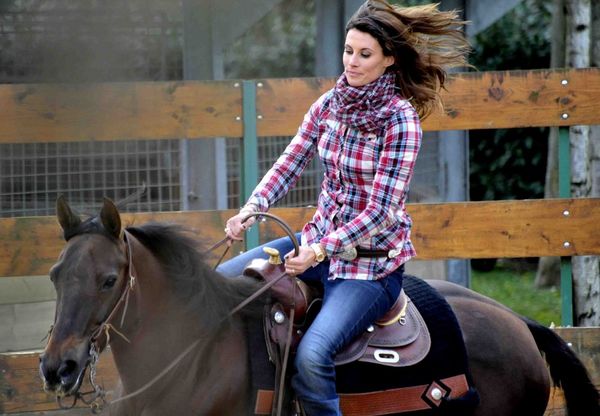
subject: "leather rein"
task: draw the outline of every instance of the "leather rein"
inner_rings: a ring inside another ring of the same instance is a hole
[[[120,325],[122,327],[128,306],[130,294],[137,282],[137,278],[133,262],[132,238],[128,231],[124,229],[123,236],[127,250],[129,279],[125,281],[122,293],[105,320],[95,329],[90,338],[89,364],[90,370],[89,382],[94,390],[90,392],[77,392],[68,396],[73,396],[73,402],[69,405],[63,405],[62,400],[63,396],[56,395],[57,403],[61,409],[72,409],[79,400],[90,406],[93,413],[100,413],[107,402],[106,396],[107,392],[95,382],[96,368],[99,356],[103,349],[98,342],[103,333],[106,338],[105,347],[110,341],[110,329],[129,343],[129,339],[115,328],[111,323],[121,305],[124,305]],[[133,392],[110,401],[111,404],[126,400],[140,394],[152,386],[173,368],[198,345],[202,338],[198,338],[176,357],[173,361],[151,380],[140,388]],[[281,226],[293,243],[295,254],[299,255],[299,243],[293,231],[281,218],[269,213],[257,213],[249,214],[243,218],[242,223],[253,217],[264,217],[272,219]],[[222,319],[221,323],[254,301],[285,276],[284,274],[267,283],[231,310],[226,317]],[[209,248],[206,252],[212,252],[231,240],[227,236]],[[213,268],[216,269],[230,249],[230,243]],[[86,399],[86,395],[92,395],[92,399]]]

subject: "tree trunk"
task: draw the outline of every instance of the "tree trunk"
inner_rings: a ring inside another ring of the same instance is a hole
[[[565,67],[565,0],[554,0],[553,5],[551,33],[551,68],[560,68]],[[544,198],[555,198],[559,196],[558,187],[558,127],[551,127],[549,132],[547,162],[545,181],[545,187]],[[558,286],[560,282],[560,258],[556,257],[541,257],[539,261],[535,279],[536,288]]]
[[[591,126],[592,165],[592,197],[600,197],[600,125]],[[600,1],[593,1],[592,10],[592,29],[591,39],[592,43],[591,58],[591,66],[600,67]],[[598,271],[600,262],[596,256],[596,270],[595,279],[591,279],[589,293],[590,291],[590,304],[595,304],[595,314],[585,319],[585,324],[589,325],[600,326],[600,296],[600,275]]]
[[[574,310],[574,321],[576,325],[583,326],[600,325],[600,307],[598,303],[600,280],[598,258],[593,256],[578,256],[573,258]],[[589,67],[591,63],[591,0],[566,0],[567,9],[567,63],[569,67],[578,68]],[[571,126],[570,131],[571,165],[571,192],[573,197],[591,197],[592,185],[591,165],[592,157],[592,150],[589,126]]]
[[[600,197],[600,125],[591,126],[592,163],[592,197]],[[596,67],[600,67],[600,2],[597,1],[592,4],[592,37],[591,66]]]

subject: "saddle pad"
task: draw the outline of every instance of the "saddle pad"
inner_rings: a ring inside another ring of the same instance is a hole
[[[260,396],[256,396],[256,392],[265,391],[273,391],[275,383],[275,366],[270,360],[265,341],[262,319],[246,319],[245,325],[248,343],[248,354],[250,374],[249,374],[252,391],[252,397],[254,401],[251,409],[260,408]],[[271,410],[270,403],[267,411],[262,413],[249,412],[250,415],[259,414],[269,415]]]
[[[431,339],[431,347],[426,357],[414,366],[398,367],[384,366],[358,361],[336,367],[336,378],[339,393],[356,393],[383,390],[414,385],[429,384],[433,380],[438,380],[466,373],[469,380],[466,350],[458,322],[450,306],[440,294],[423,280],[406,274],[403,281],[404,289],[421,314],[427,325]]]

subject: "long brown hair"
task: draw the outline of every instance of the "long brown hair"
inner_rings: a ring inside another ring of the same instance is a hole
[[[394,56],[394,63],[389,70],[396,72],[396,84],[403,96],[411,101],[422,118],[428,117],[434,107],[442,105],[439,90],[445,86],[448,68],[469,66],[465,60],[470,48],[462,30],[466,22],[460,19],[457,11],[440,11],[437,4],[408,7],[393,6],[382,0],[368,0],[359,8],[346,25],[346,34],[351,28],[367,33],[377,39],[385,56]]]

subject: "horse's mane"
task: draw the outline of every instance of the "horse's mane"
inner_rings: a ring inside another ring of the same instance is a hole
[[[231,310],[259,288],[259,284],[252,279],[243,277],[235,278],[225,278],[211,268],[206,262],[206,257],[201,251],[201,244],[195,235],[189,230],[179,225],[163,223],[148,223],[138,226],[132,226],[125,228],[157,257],[173,285],[174,294],[195,314],[201,319],[216,323],[226,319]],[[263,309],[254,304],[254,307],[246,307],[241,313],[248,314],[253,314]]]

